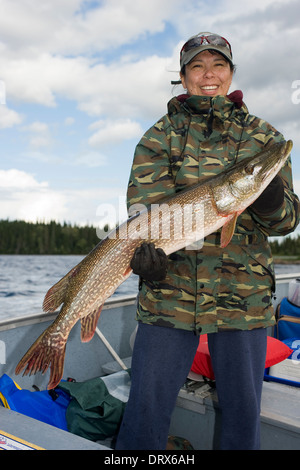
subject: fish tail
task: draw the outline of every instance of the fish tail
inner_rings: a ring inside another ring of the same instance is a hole
[[[66,346],[66,340],[57,334],[57,335],[52,334],[50,335],[48,330],[45,330],[25,354],[18,364],[15,371],[16,375],[17,375],[24,370],[23,375],[33,375],[39,371],[44,374],[50,366],[50,379],[47,388],[52,389],[56,387],[62,379]]]

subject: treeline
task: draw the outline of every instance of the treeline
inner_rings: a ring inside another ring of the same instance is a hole
[[[18,221],[0,220],[0,254],[87,254],[99,241],[95,227],[91,226],[78,227],[66,223],[62,224],[52,221],[49,223],[30,223],[23,221]],[[270,242],[272,252],[274,256],[294,256],[300,258],[300,235],[297,237],[286,237]],[[106,225],[105,229],[106,233],[108,229]]]
[[[298,237],[293,237],[287,236],[271,242],[270,243],[272,250],[273,255],[276,256],[293,256],[297,258],[298,259],[300,259],[300,235],[296,236]]]
[[[66,223],[62,224],[52,221],[49,223],[30,223],[23,221],[16,221],[0,220],[0,254],[86,254],[100,241],[97,235],[95,227],[89,226],[80,227],[71,225]]]

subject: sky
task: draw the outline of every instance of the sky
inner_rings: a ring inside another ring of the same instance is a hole
[[[300,194],[300,64],[299,55],[300,33],[300,0],[253,0],[247,3],[236,0],[127,0],[0,0],[0,131],[1,141],[0,164],[0,219],[70,223],[78,225],[93,225],[100,227],[104,222],[117,223],[126,217],[125,202],[126,190],[135,147],[145,131],[166,113],[168,100],[184,91],[180,86],[173,86],[170,82],[179,78],[179,49],[188,38],[201,31],[210,31],[226,37],[232,45],[234,62],[237,68],[230,91],[241,89],[250,113],[268,121],[294,143],[292,158],[295,193]]]

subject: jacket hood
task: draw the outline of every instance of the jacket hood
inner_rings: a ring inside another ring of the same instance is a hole
[[[243,101],[243,94],[241,90],[237,90],[226,96],[219,95],[214,97],[183,94],[171,99],[168,104],[168,113],[171,115],[182,111],[183,107],[189,114],[207,114],[212,110],[214,115],[218,117],[222,120],[227,119],[233,112],[237,111],[248,114],[248,110]]]

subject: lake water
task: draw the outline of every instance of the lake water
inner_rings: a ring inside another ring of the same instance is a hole
[[[61,255],[0,255],[0,319],[23,316],[29,314],[40,313],[42,310],[42,303],[45,295],[49,288],[64,276],[68,271],[82,260],[84,256],[74,255],[63,256]],[[130,294],[136,295],[138,291],[138,276],[132,274],[116,291],[113,295],[113,297]],[[275,271],[279,274],[281,273],[300,272],[300,265],[275,265]]]
[[[42,312],[42,305],[44,297],[49,288],[63,277],[66,273],[83,259],[83,256],[75,255],[68,255],[64,256],[60,255],[0,255],[0,319],[11,317],[15,317]],[[118,288],[114,295],[135,294],[138,290],[138,276],[132,275]]]

